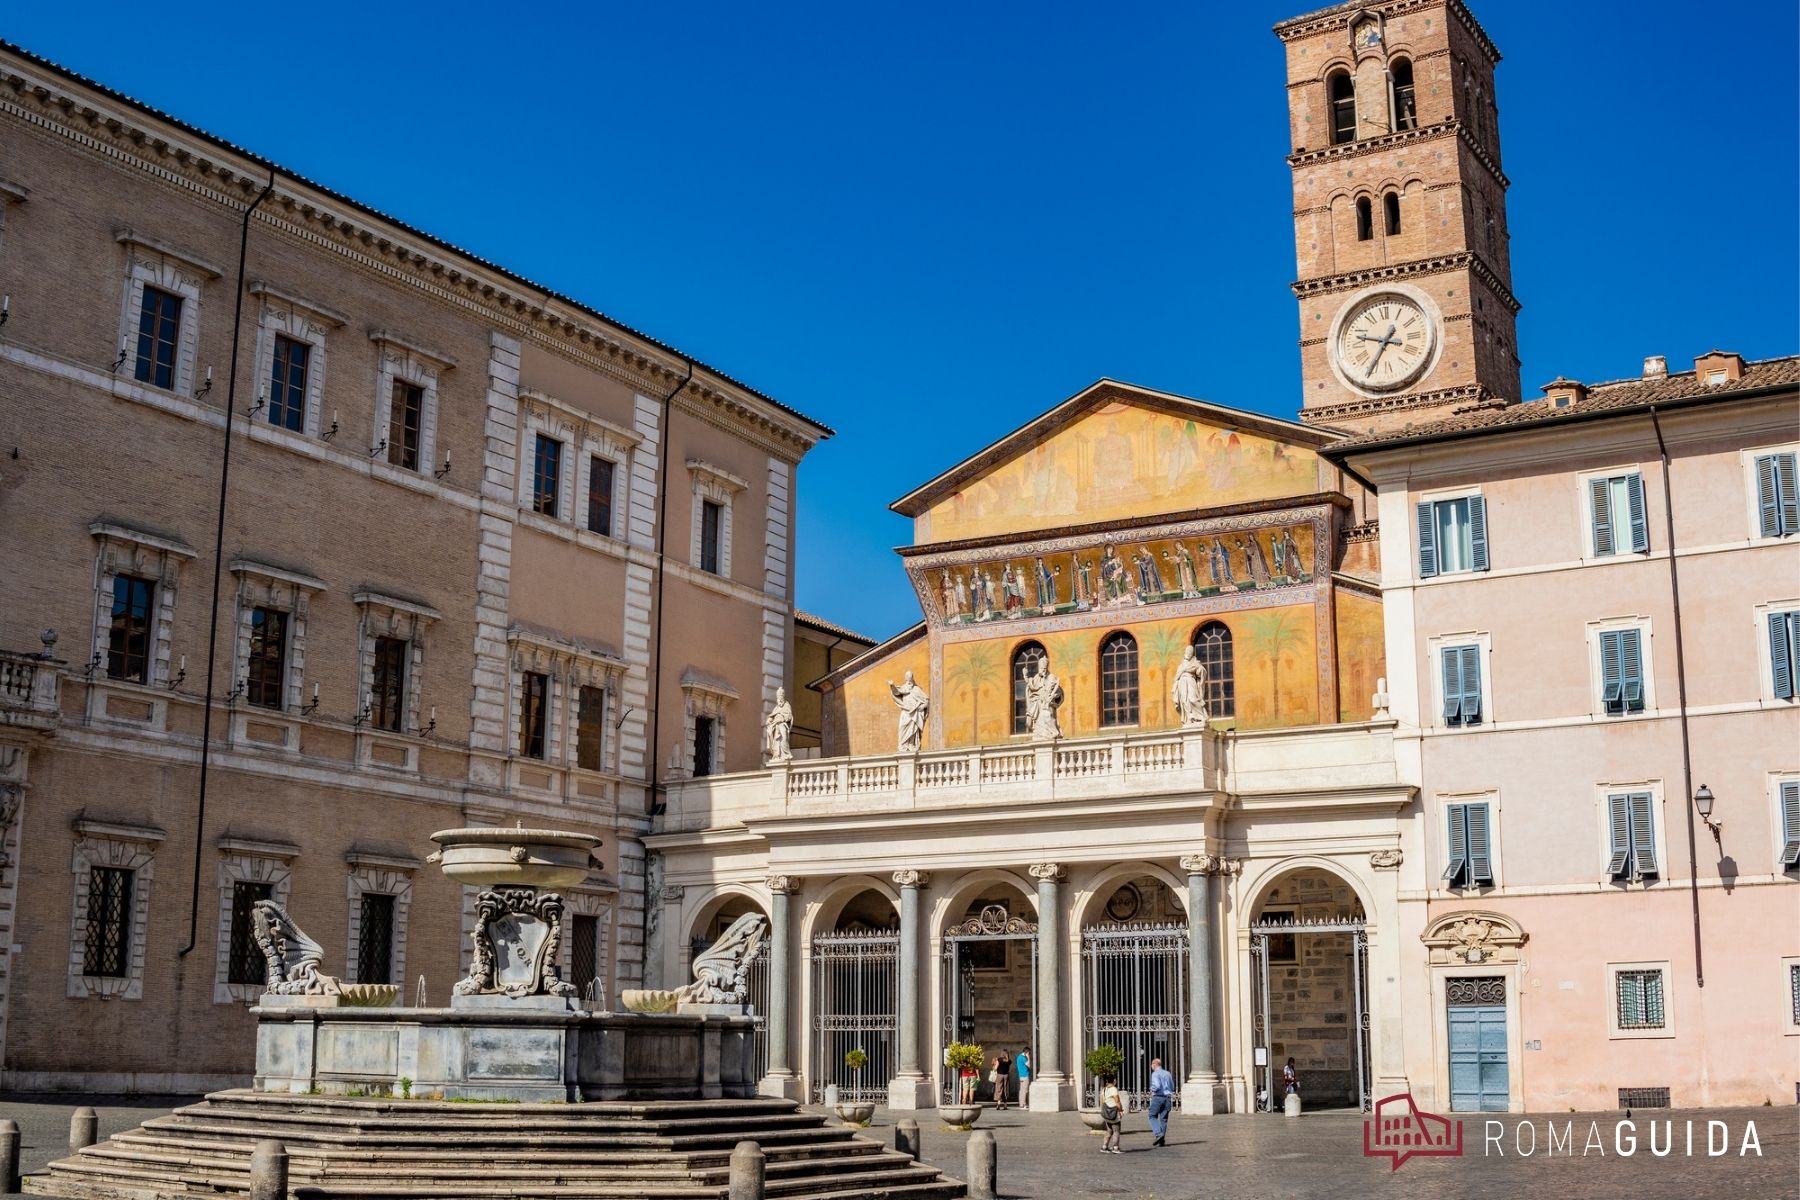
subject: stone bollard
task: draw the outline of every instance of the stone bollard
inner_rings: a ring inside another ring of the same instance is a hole
[[[21,1134],[18,1125],[13,1120],[0,1120],[0,1194],[19,1194],[21,1190],[20,1168]]]
[[[1302,1111],[1301,1097],[1296,1093],[1290,1093],[1285,1096],[1284,1107],[1284,1113],[1286,1117],[1295,1118],[1301,1115]]]
[[[921,1136],[918,1122],[909,1118],[902,1118],[897,1123],[895,1133],[895,1148],[900,1152],[908,1155],[915,1160],[921,1159]]]
[[[765,1155],[756,1141],[745,1140],[738,1143],[730,1156],[728,1184],[728,1200],[765,1200]]]
[[[75,1110],[71,1119],[69,1141],[70,1154],[76,1153],[98,1141],[98,1117],[94,1108],[85,1106]]]
[[[289,1157],[282,1142],[274,1139],[262,1139],[257,1142],[251,1158],[249,1200],[286,1200],[288,1193]]]
[[[992,1134],[984,1129],[972,1133],[967,1146],[967,1163],[966,1168],[969,1200],[997,1200],[997,1164],[996,1145]]]

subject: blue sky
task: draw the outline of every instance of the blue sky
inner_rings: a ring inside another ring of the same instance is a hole
[[[758,387],[839,430],[801,466],[799,604],[878,637],[915,621],[918,608],[891,548],[910,536],[887,503],[1103,375],[1289,417],[1300,396],[1282,49],[1269,28],[1302,4],[470,5],[455,2],[403,11],[107,4],[10,6],[0,35],[592,305]],[[1678,366],[1715,345],[1758,358],[1795,352],[1800,318],[1795,5],[1746,0],[1604,4],[1476,0],[1475,11],[1504,54],[1497,81],[1527,392],[1560,373],[1591,382],[1635,374],[1651,352]]]

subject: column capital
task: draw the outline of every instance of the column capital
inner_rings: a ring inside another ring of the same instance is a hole
[[[769,875],[765,880],[765,885],[771,894],[790,895],[799,891],[802,885],[802,878],[797,875]]]
[[[922,888],[929,885],[930,877],[929,872],[915,869],[903,869],[892,872],[892,880],[894,884],[902,888]]]
[[[1035,879],[1040,881],[1057,882],[1063,881],[1067,876],[1066,868],[1062,864],[1054,863],[1040,863],[1029,866],[1028,873]]]
[[[679,905],[684,897],[684,888],[680,885],[668,885],[661,888],[661,900],[667,905]]]
[[[1216,855],[1204,853],[1181,856],[1179,863],[1186,874],[1208,876],[1223,873],[1226,869],[1224,859]]]

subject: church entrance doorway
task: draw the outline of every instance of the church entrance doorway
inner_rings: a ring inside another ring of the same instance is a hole
[[[944,932],[940,978],[943,1021],[939,1062],[951,1041],[981,1045],[987,1064],[976,1074],[976,1099],[985,1102],[994,1099],[994,1085],[987,1079],[993,1058],[1004,1056],[1011,1065],[1020,1050],[1034,1045],[1037,1004],[1037,924],[1012,915],[1003,897],[984,897],[971,903],[965,919]],[[940,1090],[945,1103],[957,1103],[958,1079],[947,1069],[941,1073]],[[1017,1077],[1009,1076],[1007,1088],[1008,1103],[1019,1103]]]
[[[1186,1078],[1189,1016],[1188,934],[1183,911],[1162,881],[1146,876],[1122,883],[1107,894],[1102,911],[1108,921],[1084,926],[1081,933],[1083,1011],[1081,1057],[1104,1043],[1116,1046],[1124,1057],[1118,1085],[1140,1111],[1149,1104],[1151,1061],[1158,1058],[1178,1082]],[[1083,1069],[1081,1075],[1083,1105],[1097,1106],[1099,1082]]]
[[[813,1103],[823,1103],[825,1086],[836,1085],[841,1102],[886,1103],[888,1082],[898,1070],[896,1053],[900,936],[891,902],[877,892],[863,892],[846,905],[833,930],[814,934],[810,943],[813,1048],[811,1088]],[[848,1067],[846,1054],[859,1048],[868,1058],[861,1070]]]
[[[1301,1096],[1307,1110],[1338,1107],[1369,1108],[1370,1072],[1366,921],[1360,903],[1346,881],[1321,870],[1304,869],[1282,876],[1268,892],[1250,927],[1253,980],[1253,1059],[1260,1075],[1259,1107],[1278,1112],[1284,1102],[1281,1071],[1289,1057],[1294,1058]]]

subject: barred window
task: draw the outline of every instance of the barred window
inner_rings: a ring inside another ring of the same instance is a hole
[[[138,381],[166,389],[174,386],[182,303],[182,298],[162,289],[146,284],[143,290],[134,375]]]
[[[577,726],[577,764],[582,770],[603,771],[603,752],[606,693],[599,687],[581,686],[578,693]]]
[[[585,998],[590,997],[593,985],[598,979],[598,963],[599,917],[588,914],[575,914],[571,922],[571,983],[576,987],[578,996]]]
[[[1796,1024],[1800,1024],[1800,963],[1789,965],[1790,997],[1790,1020]]]
[[[1139,678],[1137,641],[1128,633],[1121,631],[1112,634],[1103,643],[1100,652],[1101,726],[1135,725],[1139,719]]]
[[[371,706],[371,720],[376,728],[395,732],[402,731],[404,722],[405,671],[409,642],[403,638],[377,637],[374,642]]]
[[[115,576],[107,658],[107,675],[112,678],[146,683],[150,683],[152,613],[154,608],[155,586],[151,580],[133,576]]]
[[[1207,705],[1209,714],[1217,719],[1235,717],[1235,675],[1232,632],[1227,625],[1217,621],[1209,621],[1200,626],[1193,639],[1196,655],[1206,669]]]
[[[539,672],[525,672],[521,674],[518,743],[518,755],[542,760],[546,755],[547,702],[548,676]]]
[[[699,566],[702,570],[716,574],[720,573],[721,549],[721,537],[723,506],[715,501],[702,501],[700,560]]]
[[[279,710],[285,703],[284,693],[288,614],[281,610],[257,606],[252,611],[246,682],[246,699],[249,704]]]
[[[1664,990],[1663,972],[1659,969],[1619,971],[1616,975],[1618,1028],[1623,1029],[1659,1029],[1665,1026]]]
[[[292,431],[301,431],[304,427],[310,348],[309,344],[278,334],[275,339],[267,401],[267,419],[270,424]]]
[[[266,983],[267,971],[264,957],[256,942],[253,910],[256,902],[272,899],[273,886],[268,882],[240,881],[233,883],[227,982],[234,984],[254,985]]]
[[[692,775],[697,778],[713,774],[716,770],[715,755],[715,718],[708,716],[696,716],[694,728],[694,746]]]
[[[425,391],[420,385],[397,379],[393,383],[387,444],[387,459],[389,464],[408,470],[418,470],[420,460],[422,423]]]
[[[395,906],[395,897],[390,894],[366,892],[360,896],[360,926],[357,957],[357,981],[364,983],[391,984]]]
[[[1027,713],[1027,681],[1038,669],[1037,664],[1047,657],[1045,648],[1037,641],[1030,641],[1020,646],[1014,654],[1012,661],[1012,732],[1017,735],[1029,732]]]
[[[131,940],[131,915],[134,872],[128,869],[95,866],[90,869],[82,971],[83,975],[122,978],[128,974]]]

